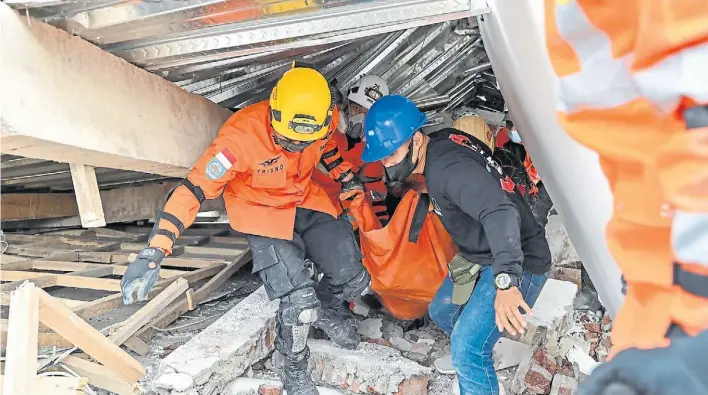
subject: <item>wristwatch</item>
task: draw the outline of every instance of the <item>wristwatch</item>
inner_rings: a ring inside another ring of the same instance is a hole
[[[506,290],[514,286],[519,287],[520,284],[519,277],[515,275],[507,273],[500,273],[495,276],[494,283],[495,287],[499,290]]]

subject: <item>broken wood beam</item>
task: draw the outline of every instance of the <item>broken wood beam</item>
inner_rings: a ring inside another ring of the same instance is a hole
[[[79,316],[84,319],[119,308],[122,304],[122,293],[117,293],[89,302],[85,303],[72,310]],[[222,262],[210,267],[202,268],[186,274],[180,277],[191,283],[213,276],[218,273],[227,264]],[[171,277],[166,279],[158,281],[155,286],[148,294],[148,299],[155,297],[163,289],[177,279],[177,277]]]
[[[33,388],[36,378],[37,358],[38,346],[37,341],[38,337],[40,304],[35,285],[31,283],[24,283],[13,294],[10,308],[7,333],[6,364],[4,372],[3,389],[3,394],[22,395],[29,395],[33,393]]]
[[[83,395],[86,393],[84,390],[88,382],[87,378],[81,377],[65,377],[48,376],[44,377],[37,377],[34,382],[32,394],[72,395]]]
[[[188,281],[183,278],[179,278],[167,287],[138,311],[132,315],[117,329],[109,335],[109,339],[117,345],[121,345],[137,331],[147,324],[175,299],[185,292],[188,288]]]
[[[41,289],[34,288],[39,298],[39,320],[58,334],[62,336],[96,360],[121,377],[130,381],[135,382],[142,378],[146,373],[145,368],[128,354],[68,308]]]
[[[90,385],[121,395],[134,395],[139,393],[137,385],[118,377],[115,373],[103,366],[75,356],[69,355],[60,362],[67,366],[81,376],[87,378]]]
[[[243,252],[216,275],[194,292],[195,300],[197,304],[204,300],[215,290],[220,286],[242,267],[252,260],[252,254],[250,249]],[[163,329],[189,310],[189,303],[186,296],[179,299],[174,302],[163,311],[161,315],[156,318],[137,333],[134,337],[144,337],[149,338],[152,334],[152,327]]]
[[[3,91],[14,94],[0,96],[2,149],[3,153],[68,163],[75,163],[178,177],[183,177],[211,143],[231,112],[197,95],[191,94],[166,80],[132,65],[88,42],[47,24],[20,15],[2,2],[0,6],[0,23],[3,27],[3,38],[0,42],[0,56],[3,60],[4,76],[13,76],[2,80]]]
[[[27,220],[49,218],[67,217],[77,215],[77,208],[75,197],[71,194],[28,193],[16,194],[9,194],[3,193],[1,204],[1,214],[0,218],[2,221]]]
[[[105,226],[106,222],[96,176],[95,167],[71,162],[70,167],[74,191],[81,221],[82,227],[87,228],[95,228]]]

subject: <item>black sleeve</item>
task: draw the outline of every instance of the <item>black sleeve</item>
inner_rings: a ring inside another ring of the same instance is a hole
[[[522,274],[523,253],[521,247],[520,229],[521,223],[520,215],[517,208],[509,199],[506,194],[501,188],[500,182],[480,164],[470,157],[462,156],[452,159],[450,164],[446,168],[440,186],[448,198],[467,214],[482,224],[493,256],[493,275],[504,272],[516,275],[520,278]]]

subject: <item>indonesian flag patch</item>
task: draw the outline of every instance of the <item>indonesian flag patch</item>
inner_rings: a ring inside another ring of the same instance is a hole
[[[226,148],[224,148],[218,153],[207,163],[206,167],[205,172],[208,178],[214,180],[221,178],[233,165],[236,161],[236,157]]]

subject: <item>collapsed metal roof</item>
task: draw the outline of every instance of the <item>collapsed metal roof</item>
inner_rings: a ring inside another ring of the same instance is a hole
[[[431,124],[440,123],[445,113],[480,109],[500,122],[503,117],[504,103],[482,44],[475,16],[489,11],[470,0],[174,0],[169,1],[99,0],[42,0],[28,1],[6,0],[7,4],[26,14],[75,34],[138,66],[163,77],[190,92],[201,95],[222,106],[235,109],[266,99],[279,76],[296,60],[313,64],[344,92],[361,76],[371,73],[381,75],[389,84],[392,92],[408,96],[427,112]],[[3,187],[12,185],[21,190],[24,180],[30,190],[41,185],[41,179],[16,179],[6,179],[7,171],[3,171]],[[135,180],[142,180],[147,175],[134,173]],[[34,177],[47,173],[35,163],[39,172]],[[7,158],[3,157],[3,170]]]

